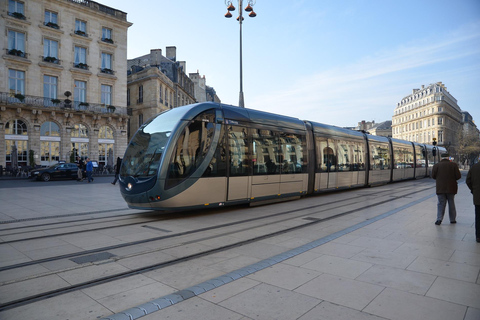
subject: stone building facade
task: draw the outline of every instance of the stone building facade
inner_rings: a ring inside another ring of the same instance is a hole
[[[378,136],[392,137],[392,121],[388,120],[380,123],[375,123],[368,131],[370,134]]]
[[[195,95],[195,83],[190,79],[186,73],[186,61],[177,61],[176,54],[176,47],[170,46],[166,48],[166,55],[164,56],[161,49],[152,49],[149,54],[136,58],[128,60],[128,78],[127,103],[131,117],[129,123],[129,130],[128,137],[131,138],[136,131],[145,121],[161,112],[180,106],[191,104],[197,102]]]
[[[405,97],[397,104],[392,119],[392,137],[415,142],[432,144],[434,137],[439,145],[454,150],[456,143],[456,132],[462,129],[462,111],[458,105],[456,100],[447,90],[446,86],[441,82],[437,82],[426,87],[422,85],[421,89],[413,89],[411,94]]]
[[[19,166],[32,166],[31,158],[37,165],[48,165],[63,160],[70,161],[71,157],[78,155],[98,161],[100,165],[112,164],[113,158],[123,155],[127,145],[127,126],[128,118],[126,104],[127,74],[127,30],[132,24],[126,20],[128,14],[93,1],[81,0],[0,0],[0,29],[6,36],[0,41],[3,45],[0,67],[0,163],[4,168],[12,165],[12,161],[17,158]]]
[[[221,103],[220,97],[219,99],[214,88],[206,85],[206,80],[205,75],[201,76],[198,71],[195,73],[189,73],[189,78],[193,81],[194,85],[194,93],[196,101],[200,103],[201,102],[211,101],[214,102]]]

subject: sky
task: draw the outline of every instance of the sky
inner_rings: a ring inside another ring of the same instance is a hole
[[[480,0],[293,0],[257,0],[253,7],[257,15],[254,19],[246,16],[242,24],[243,40],[243,90],[245,98],[245,107],[343,127],[352,127],[362,120],[380,122],[391,120],[396,104],[416,88],[438,82],[443,82],[462,110],[470,113],[480,128]],[[97,0],[101,3],[127,13],[127,20],[133,24],[128,30],[128,60],[150,53],[150,49],[161,49],[164,56],[166,46],[176,46],[177,61],[186,61],[186,72],[205,75],[207,84],[215,89],[222,103],[238,105],[240,88],[239,45],[238,0],[232,0],[236,8],[231,19],[225,18],[226,6],[224,0]]]

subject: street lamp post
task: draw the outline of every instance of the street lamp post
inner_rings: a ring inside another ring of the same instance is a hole
[[[239,15],[236,21],[239,21],[240,33],[240,42],[239,46],[240,54],[240,82],[239,103],[239,107],[244,108],[243,80],[243,73],[242,50],[242,31],[243,11],[243,0],[238,0],[239,11]],[[252,7],[256,4],[256,0],[247,0],[248,4],[244,11],[249,12],[249,16],[253,18],[257,14],[254,12]],[[232,3],[232,1],[224,0],[228,10],[224,17],[231,18],[232,16],[231,12],[235,10],[235,8]]]

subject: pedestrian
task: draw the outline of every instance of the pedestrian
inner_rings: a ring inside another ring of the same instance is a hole
[[[89,184],[92,180],[93,181],[92,175],[93,171],[93,164],[91,160],[87,157],[86,162],[86,170],[88,181]]]
[[[77,181],[82,181],[84,180],[83,173],[82,175],[83,171],[84,163],[81,157],[77,156],[77,168],[78,166],[77,173]]]
[[[436,192],[438,200],[437,205],[437,219],[435,223],[436,225],[440,225],[443,219],[447,203],[448,201],[450,223],[455,224],[456,222],[456,210],[454,200],[455,194],[457,194],[458,189],[457,180],[461,178],[461,174],[456,163],[449,161],[449,154],[445,153],[441,155],[442,160],[433,166],[432,173],[432,178],[436,180]]]
[[[475,224],[476,242],[480,244],[480,161],[478,163],[472,166],[469,171],[467,175],[466,183],[473,195],[473,200],[475,207]]]
[[[110,182],[114,185],[115,185],[119,177],[119,173],[122,161],[123,160],[119,157],[117,157],[116,165],[115,170],[115,177],[113,182]]]

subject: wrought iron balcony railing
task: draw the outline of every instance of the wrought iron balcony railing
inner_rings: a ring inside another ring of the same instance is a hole
[[[6,53],[9,55],[16,56],[20,57],[25,58],[27,57],[27,53],[24,52],[20,50],[16,49],[6,49]]]
[[[91,103],[75,101],[71,101],[67,99],[63,100],[53,98],[49,98],[27,95],[17,94],[13,94],[5,92],[0,92],[0,104],[7,105],[23,105],[27,107],[38,108],[42,108],[43,110],[55,108],[77,111],[81,111],[104,114],[112,114],[127,115],[127,108],[97,103]]]

